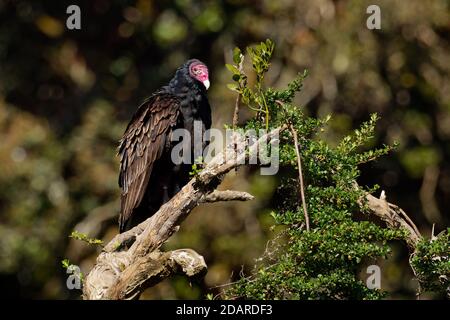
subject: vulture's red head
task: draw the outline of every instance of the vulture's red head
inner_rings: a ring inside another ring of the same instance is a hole
[[[186,92],[191,91],[193,92],[198,90],[203,91],[203,95],[210,85],[208,68],[204,63],[197,59],[192,59],[187,61],[181,66],[177,70],[174,76],[169,83],[169,87],[171,92],[177,95],[184,96]]]
[[[188,62],[189,74],[190,77],[200,82],[205,86],[205,87],[207,91],[210,85],[208,69],[205,64],[200,61],[196,59],[193,59]]]

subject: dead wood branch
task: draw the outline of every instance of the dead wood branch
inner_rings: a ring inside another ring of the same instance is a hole
[[[232,192],[214,192],[226,173],[235,168],[246,163],[249,154],[256,153],[260,145],[277,137],[282,128],[278,128],[264,135],[255,143],[248,148],[248,152],[241,152],[236,155],[234,143],[229,145],[212,159],[198,175],[194,178],[177,194],[168,202],[161,207],[153,216],[134,228],[113,238],[105,247],[103,251],[97,258],[96,264],[85,278],[82,296],[86,299],[136,299],[144,289],[155,284],[170,275],[179,270],[180,263],[173,264],[167,255],[171,253],[162,253],[158,250],[178,228],[180,224],[194,208],[203,202],[230,200],[246,200],[252,196],[247,194]],[[197,274],[207,267],[197,263],[198,267],[193,269],[198,271],[185,274]],[[245,145],[245,137],[238,136],[232,141],[237,141],[239,145]],[[191,258],[197,261],[201,260],[197,254],[197,259],[192,258],[196,255],[190,252]]]
[[[240,93],[238,93],[237,97],[236,97],[234,113],[233,114],[233,128],[237,128],[237,127],[239,120],[239,115],[240,97]],[[243,71],[244,56],[241,56],[241,60],[238,66],[239,71],[242,75]]]
[[[379,218],[386,223],[387,227],[397,230],[402,228],[408,232],[407,236],[406,241],[409,247],[412,252],[414,251],[418,242],[422,237],[419,231],[415,225],[402,209],[395,205],[387,202],[383,190],[381,198],[377,198],[368,193],[367,192],[364,199],[370,211],[370,212]],[[364,204],[364,201],[361,201],[361,204]]]
[[[217,190],[207,195],[200,201],[207,203],[211,202],[228,201],[246,201],[253,200],[254,196],[246,192],[228,190],[224,191],[217,191]]]
[[[118,299],[135,299],[139,297],[143,289],[156,284],[168,277],[180,273],[184,274],[189,277],[197,276],[206,273],[207,267],[203,257],[191,249],[180,249],[175,251],[165,252],[161,252],[157,250],[152,252],[146,256],[138,259],[138,263],[133,263],[122,272],[121,278],[130,279],[130,282],[126,281],[120,281],[108,291],[109,298]]]
[[[305,220],[306,228],[307,231],[310,231],[310,226],[309,217],[307,209],[305,196],[304,189],[304,185],[302,169],[301,154],[300,154],[298,138],[297,132],[291,124],[290,126],[290,130],[294,140],[295,151],[296,155],[298,168],[299,184],[300,197],[301,197],[303,211]]]
[[[110,241],[105,247],[103,251],[106,252],[111,252],[119,250],[122,248],[123,244],[126,244],[130,242],[134,242],[136,237],[142,233],[150,221],[148,218],[147,220],[135,227],[121,234],[119,234]],[[208,203],[226,201],[246,201],[253,200],[254,196],[246,192],[230,190],[220,191],[216,190],[211,193],[204,196],[199,200],[199,203]]]

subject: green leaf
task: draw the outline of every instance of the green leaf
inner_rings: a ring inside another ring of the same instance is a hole
[[[232,90],[233,91],[239,92],[239,91],[238,87],[239,88],[237,84],[227,84],[228,89]]]
[[[91,245],[103,245],[103,241],[99,239],[94,238],[90,238],[85,234],[81,233],[76,230],[74,230],[69,237],[71,238],[85,242]]]
[[[236,66],[229,64],[224,65],[226,66],[226,68],[234,74],[236,75],[237,73],[239,76],[240,72],[239,70]]]
[[[236,47],[233,50],[233,62],[237,65],[239,65],[241,63],[243,55],[242,57],[242,54],[240,48]]]
[[[65,259],[61,261],[62,263],[62,267],[66,269],[70,266],[70,262],[69,259]]]

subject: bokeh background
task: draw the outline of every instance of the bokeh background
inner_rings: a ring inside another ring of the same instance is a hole
[[[0,0],[0,287],[0,295],[18,298],[66,299],[80,297],[80,291],[66,289],[66,273],[60,261],[67,258],[87,273],[99,250],[67,237],[75,229],[106,241],[117,233],[118,197],[116,147],[127,122],[140,101],[169,80],[176,68],[188,58],[197,57],[209,65],[212,85],[209,94],[215,127],[220,128],[231,120],[235,96],[225,86],[230,77],[223,65],[231,60],[231,50],[236,45],[243,47],[271,37],[277,45],[267,86],[281,87],[306,67],[310,74],[296,102],[312,116],[334,115],[326,138],[333,143],[376,111],[381,117],[373,146],[399,141],[399,148],[391,155],[364,167],[359,183],[367,185],[379,184],[386,191],[388,199],[405,209],[425,235],[429,236],[434,223],[436,233],[449,225],[450,185],[450,2],[443,0],[342,1],[320,0],[294,1],[206,0],[147,1],[143,0],[40,1],[24,0]],[[248,275],[272,235],[270,211],[277,180],[244,169],[229,174],[222,187],[250,191],[257,199],[247,203],[220,203],[201,206],[194,211],[165,248],[191,247],[204,256],[210,269],[204,280],[190,282],[182,277],[172,278],[147,291],[142,298],[165,299],[185,298],[204,299],[207,293],[217,294],[225,284],[238,278],[241,271]],[[413,298],[417,285],[408,266],[408,254],[402,243],[393,243],[393,253],[387,261],[379,261],[383,275],[382,288],[392,293],[391,298]],[[380,5],[382,18],[381,30],[371,31],[366,28],[366,7],[371,4]],[[81,30],[68,30],[66,9],[72,3],[81,7]]]

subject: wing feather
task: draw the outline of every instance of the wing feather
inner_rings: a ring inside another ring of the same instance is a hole
[[[120,164],[119,185],[122,189],[121,198],[121,210],[119,220],[119,227],[122,231],[126,223],[141,202],[146,190],[154,164],[161,157],[172,130],[177,123],[177,120],[180,113],[180,107],[179,100],[174,96],[168,93],[158,92],[150,97],[139,107],[128,126],[120,142],[118,154],[120,159]]]

